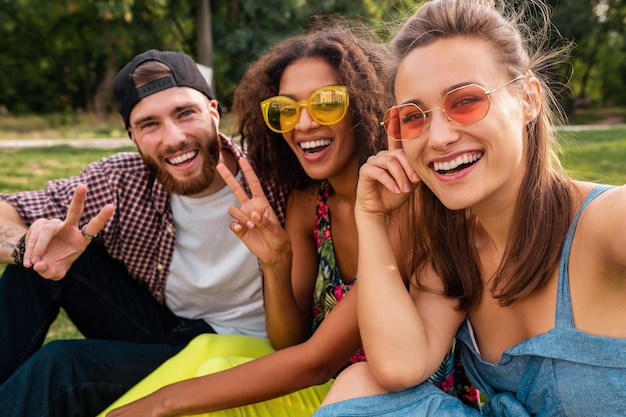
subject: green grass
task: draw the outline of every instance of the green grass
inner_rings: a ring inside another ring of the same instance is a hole
[[[119,115],[110,115],[106,121],[100,121],[92,114],[61,114],[33,115],[15,117],[8,115],[0,116],[0,138],[7,139],[61,139],[84,138],[118,138],[127,137],[123,124]]]
[[[19,149],[0,149],[0,191],[5,193],[24,190],[44,188],[47,179],[61,178],[77,174],[89,163],[121,150],[134,150],[134,146],[117,149],[76,148],[64,145],[45,148]]]
[[[112,114],[104,121],[97,120],[93,114],[87,113],[85,114],[66,114],[32,115],[16,117],[8,115],[0,115],[0,139],[10,140],[29,139],[64,139],[87,138],[128,138],[127,134],[119,114]],[[222,114],[220,125],[221,131],[231,135],[234,130],[237,117],[230,113]]]
[[[117,149],[82,149],[65,146],[56,146],[48,148],[39,148],[16,150],[0,149],[0,192],[6,193],[18,191],[44,188],[47,180],[75,175],[86,165],[103,157],[122,150],[134,150],[130,147]],[[68,339],[81,337],[79,333],[68,318],[63,310],[51,327],[46,340],[61,339]],[[4,269],[5,265],[0,265],[0,274]]]
[[[0,192],[11,192],[23,190],[44,188],[46,180],[75,175],[88,163],[121,150],[132,150],[132,147],[117,149],[80,149],[67,146],[55,146],[47,148],[0,150]],[[619,185],[626,184],[626,128],[618,128],[606,130],[592,130],[573,132],[559,132],[562,146],[561,158],[568,173],[573,177],[584,180]],[[50,330],[47,340],[82,337],[62,311]],[[0,265],[0,272],[5,268]]]
[[[626,184],[626,129],[609,129],[605,130],[598,130],[571,132],[560,132],[562,148],[561,160],[570,176],[575,178],[588,181],[619,185]]]

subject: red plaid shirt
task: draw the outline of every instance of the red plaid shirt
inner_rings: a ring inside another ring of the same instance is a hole
[[[40,218],[52,219],[65,217],[75,189],[78,184],[85,184],[89,190],[80,222],[88,222],[107,203],[115,204],[116,210],[112,217],[99,234],[100,238],[110,255],[124,264],[131,275],[147,287],[159,302],[163,302],[163,294],[176,242],[176,235],[168,194],[157,180],[146,168],[139,154],[135,152],[123,152],[88,165],[78,176],[49,181],[44,190],[22,192],[11,194],[0,194],[0,198],[15,207],[27,226]],[[285,197],[283,191],[271,185],[265,184],[266,194],[280,221],[284,224]],[[241,149],[229,138],[221,134],[223,150],[230,150],[238,159],[241,155]]]

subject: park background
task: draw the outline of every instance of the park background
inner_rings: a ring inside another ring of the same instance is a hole
[[[26,0],[0,0],[0,35],[3,45],[0,49],[0,193],[43,188],[47,180],[76,174],[88,163],[118,151],[133,149],[115,107],[111,91],[113,79],[118,70],[136,54],[150,48],[182,51],[213,70],[213,87],[225,110],[221,128],[231,134],[236,115],[229,113],[233,90],[247,67],[279,40],[306,31],[315,21],[338,17],[357,20],[371,27],[385,40],[419,2],[410,0]],[[568,173],[580,179],[619,185],[626,183],[626,96],[626,0],[547,0],[553,11],[553,23],[563,39],[553,38],[554,42],[574,42],[570,58],[550,69],[551,80],[562,87],[555,91],[567,117],[566,124],[558,133],[561,143],[561,158]],[[51,329],[48,339],[80,337],[63,312]],[[109,139],[117,145],[122,137],[129,141],[120,147],[95,147],[96,139]],[[26,146],[36,140],[48,141],[45,147]],[[76,145],[62,145],[66,139],[83,139]]]
[[[338,16],[359,21],[371,27],[386,41],[418,1],[412,0],[64,0],[0,0],[0,69],[0,109],[6,115],[62,113],[68,117],[75,114],[94,113],[101,122],[106,122],[114,109],[111,88],[114,76],[122,66],[138,53],[151,48],[182,51],[192,56],[200,63],[214,69],[214,84],[218,99],[227,109],[231,104],[233,89],[247,67],[277,41],[305,30],[316,20]],[[553,23],[564,39],[575,44],[570,59],[554,67],[551,75],[557,83],[571,79],[570,87],[557,92],[569,114],[575,107],[626,106],[626,0],[547,0],[553,11]],[[509,0],[514,4],[521,0]]]

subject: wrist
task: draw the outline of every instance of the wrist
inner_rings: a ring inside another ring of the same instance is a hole
[[[273,254],[273,256],[264,257],[263,259],[259,258],[260,264],[263,270],[270,270],[283,272],[284,270],[289,271],[289,276],[290,274],[293,256],[293,254],[290,247],[278,253]]]
[[[24,233],[18,241],[12,253],[12,257],[15,265],[23,266],[23,261],[25,250],[25,242],[27,233]]]
[[[363,223],[364,224],[386,224],[390,217],[390,213],[381,212],[377,212],[356,208],[355,211],[355,220],[357,224]]]

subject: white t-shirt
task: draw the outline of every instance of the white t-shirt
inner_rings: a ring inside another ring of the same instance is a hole
[[[165,303],[177,316],[194,319],[203,319],[213,327],[217,333],[232,334],[242,334],[260,337],[266,337],[262,282],[257,258],[253,255],[235,234],[230,231],[229,225],[232,220],[227,211],[230,206],[238,203],[235,197],[227,186],[210,196],[200,198],[191,198],[178,195],[171,195],[171,204],[176,230],[176,245],[170,270],[165,287]]]

